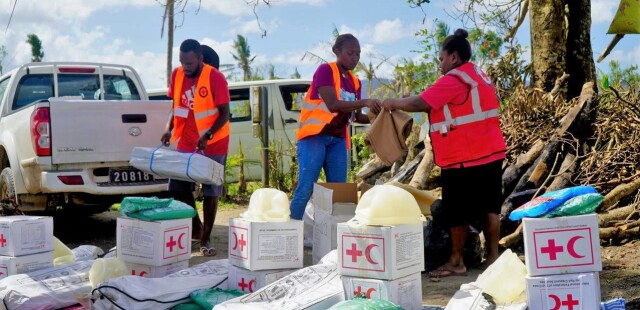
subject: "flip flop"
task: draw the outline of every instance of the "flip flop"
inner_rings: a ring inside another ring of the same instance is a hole
[[[433,271],[429,272],[428,276],[431,278],[441,278],[453,276],[467,276],[467,272],[466,271],[462,272],[451,270],[442,269],[438,269]]]
[[[212,257],[217,255],[217,249],[216,251],[215,247],[209,247],[203,246],[200,248],[200,252],[203,256],[208,257]]]

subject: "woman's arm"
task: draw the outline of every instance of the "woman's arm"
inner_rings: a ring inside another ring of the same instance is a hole
[[[429,112],[431,109],[430,105],[425,102],[421,96],[417,95],[408,97],[396,99],[394,98],[386,99],[382,102],[382,106],[386,109],[391,110],[397,109],[409,112]]]
[[[335,113],[336,112],[349,112],[359,110],[364,107],[367,107],[376,114],[380,112],[381,108],[381,102],[377,99],[365,99],[353,101],[346,101],[338,100],[336,96],[334,87],[330,86],[323,86],[317,88],[318,92],[330,111]]]

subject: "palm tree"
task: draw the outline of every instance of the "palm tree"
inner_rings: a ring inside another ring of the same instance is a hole
[[[256,56],[251,57],[250,46],[249,48],[248,42],[245,37],[241,35],[237,35],[237,38],[234,42],[233,46],[236,50],[236,54],[232,54],[233,58],[238,62],[237,66],[243,71],[243,80],[248,81],[251,76],[251,65],[255,59]]]
[[[44,57],[44,53],[41,40],[39,38],[36,34],[28,34],[26,42],[31,45],[32,58],[31,59],[32,62],[41,62]]]

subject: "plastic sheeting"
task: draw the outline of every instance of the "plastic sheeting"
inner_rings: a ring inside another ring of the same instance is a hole
[[[137,169],[156,175],[185,181],[219,185],[223,184],[225,170],[224,166],[205,156],[195,153],[183,153],[168,148],[134,147],[131,155],[130,164]]]
[[[305,309],[320,309],[324,310],[339,302],[344,300],[344,295],[342,283],[340,276],[337,272],[337,251],[334,250],[325,256],[318,265],[313,265],[299,270],[253,293],[223,303],[214,307],[213,310],[254,310],[265,309],[282,310]]]
[[[71,264],[44,269],[24,274],[13,275],[0,280],[0,309],[4,310],[23,309],[36,309],[43,310],[64,308],[78,303],[77,297],[90,295],[91,287],[88,277],[93,260],[76,262]]]
[[[93,291],[94,309],[165,309],[188,301],[191,292],[201,289],[216,287],[227,290],[227,271],[230,266],[227,259],[221,260],[212,260],[172,274],[162,278],[148,278],[136,276],[123,276],[103,283]]]

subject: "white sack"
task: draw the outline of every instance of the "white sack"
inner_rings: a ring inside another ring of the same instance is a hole
[[[246,310],[265,309],[282,310],[305,309],[327,309],[337,303],[344,300],[343,286],[340,276],[337,272],[337,251],[334,250],[325,256],[318,265],[313,265],[299,270],[253,293],[236,298],[215,306],[213,310]]]
[[[101,284],[93,293],[94,309],[167,309],[175,305],[185,302],[191,292],[200,289],[207,289],[215,286],[222,289],[228,289],[227,278],[229,264],[227,259],[213,260],[177,272],[161,278],[150,278],[135,276],[125,276],[110,280]],[[167,303],[159,303],[152,301],[138,302],[122,293],[123,292],[140,300],[153,299]]]
[[[35,271],[25,274],[14,275],[0,280],[0,309],[4,310],[23,309],[36,309],[43,310],[64,308],[78,303],[76,297],[87,296],[91,294],[91,285],[88,278],[89,271],[94,261],[80,261],[74,263]]]
[[[460,288],[449,301],[445,309],[446,310],[520,310],[526,310],[527,306],[526,302],[522,303],[496,304],[487,300],[483,295],[482,289],[472,284],[462,284]]]
[[[92,260],[104,255],[104,251],[100,248],[96,246],[90,245],[81,245],[71,250],[73,253],[75,257],[76,261],[88,260]]]
[[[197,153],[183,153],[168,148],[134,147],[131,155],[130,164],[134,167],[145,172],[164,177],[168,177],[174,179],[205,184],[212,184],[219,185],[223,184],[225,170],[224,166],[205,156]]]

